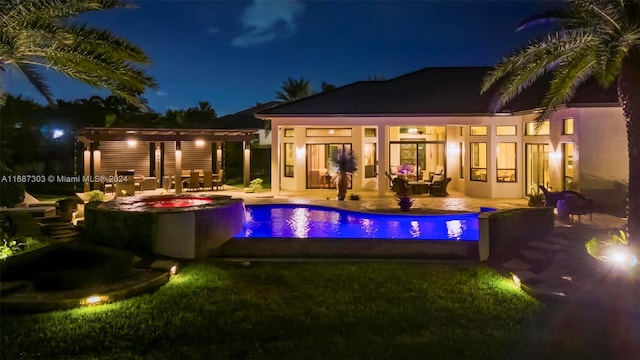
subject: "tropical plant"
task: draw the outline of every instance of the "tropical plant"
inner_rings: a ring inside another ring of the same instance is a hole
[[[263,187],[262,185],[263,181],[261,178],[257,178],[255,179],[250,181],[249,188],[253,189],[253,191],[257,191],[262,189]]]
[[[95,88],[104,89],[134,105],[145,107],[139,96],[148,88],[155,88],[157,83],[137,64],[148,64],[149,60],[145,53],[137,46],[107,31],[90,28],[85,25],[74,24],[68,19],[83,13],[129,6],[120,0],[9,0],[0,2],[0,72],[10,66],[23,73],[36,89],[50,104],[54,103],[53,95],[41,70],[52,69]]]
[[[292,101],[300,99],[314,94],[316,92],[311,85],[310,80],[306,79],[303,77],[297,80],[290,77],[281,84],[281,90],[276,91],[276,98],[280,100],[287,101]]]
[[[349,148],[343,145],[342,147],[334,150],[331,154],[329,165],[331,169],[331,173],[335,174],[335,179],[338,193],[337,200],[344,200],[345,198],[348,185],[349,175],[356,171],[357,171],[357,160],[354,152]]]
[[[505,58],[485,77],[481,92],[486,93],[496,84],[500,83],[491,105],[491,110],[500,111],[511,100],[545,74],[552,73],[549,89],[541,104],[542,109],[537,118],[538,122],[548,119],[557,107],[571,99],[579,85],[589,78],[594,77],[602,87],[608,87],[616,81],[618,97],[626,122],[628,137],[629,169],[629,185],[627,203],[628,229],[631,242],[640,242],[640,5],[639,1],[570,0],[568,10],[548,12],[525,19],[518,30],[540,23],[557,23],[562,26],[546,36],[534,40],[525,47]]]
[[[412,206],[414,201],[414,199],[410,197],[410,196],[406,194],[402,195],[398,194],[397,198],[397,202],[402,212],[408,212]]]

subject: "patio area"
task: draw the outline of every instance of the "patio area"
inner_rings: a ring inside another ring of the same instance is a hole
[[[195,195],[199,194],[216,195],[227,195],[242,199],[248,204],[281,203],[310,204],[360,211],[400,211],[396,201],[395,193],[388,191],[386,197],[380,198],[377,191],[366,191],[358,192],[359,200],[350,200],[349,192],[345,201],[336,201],[336,189],[315,189],[302,192],[280,191],[279,195],[275,196],[268,189],[253,193],[245,193],[242,189],[226,185],[223,190],[211,191],[183,192],[183,194]],[[447,211],[463,211],[478,212],[482,206],[500,209],[527,207],[527,198],[506,199],[472,198],[455,191],[450,191],[450,195],[446,197],[434,197],[424,194],[412,196],[414,203],[409,213],[425,213]],[[156,196],[162,194],[162,189],[157,189],[136,193],[136,196]],[[108,192],[105,196],[105,200],[111,200],[114,196]],[[82,198],[83,194],[77,194]],[[169,195],[174,194],[172,190]]]

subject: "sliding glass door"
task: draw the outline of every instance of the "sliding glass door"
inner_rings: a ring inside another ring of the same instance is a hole
[[[526,144],[526,175],[525,190],[527,195],[536,194],[540,192],[539,185],[542,185],[549,189],[549,144]]]
[[[335,150],[341,149],[343,146],[348,149],[351,149],[351,143],[347,143],[343,144],[306,144],[306,151],[307,156],[306,163],[306,189],[336,188],[335,183],[332,179],[334,175],[331,170],[329,164],[329,160],[332,153]],[[349,176],[348,188],[351,188],[351,176]]]

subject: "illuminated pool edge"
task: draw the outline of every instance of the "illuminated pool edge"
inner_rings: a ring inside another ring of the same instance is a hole
[[[480,213],[462,213],[464,214],[477,214],[480,239],[470,241],[448,240],[440,240],[380,239],[369,239],[347,238],[334,239],[326,238],[241,238],[235,237],[217,249],[215,256],[235,258],[303,258],[384,259],[454,260],[474,261],[487,259],[482,248],[488,248],[488,229],[482,229],[488,226],[488,221],[482,221],[483,218],[488,219],[488,214],[496,209],[490,208],[481,208]],[[327,206],[291,204],[276,204],[288,207],[301,206],[332,210],[345,210]],[[418,216],[425,217],[438,216],[442,214],[390,214],[385,215],[400,216]],[[368,214],[386,214],[384,213],[360,211],[356,210],[345,211]],[[266,206],[275,204],[256,204],[250,206]]]

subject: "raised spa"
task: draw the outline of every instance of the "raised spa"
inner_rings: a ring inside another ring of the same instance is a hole
[[[92,242],[142,253],[150,253],[178,258],[186,258],[190,259],[206,257],[216,253],[216,249],[242,230],[244,218],[244,208],[242,199],[235,199],[228,196],[205,196],[172,195],[168,196],[133,197],[118,198],[108,202],[87,206],[85,210],[85,226],[87,237]]]

